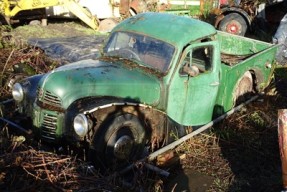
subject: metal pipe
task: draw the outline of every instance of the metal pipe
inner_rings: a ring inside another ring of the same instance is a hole
[[[6,104],[14,101],[14,99],[7,99],[7,100],[0,102],[0,105],[5,105]]]
[[[255,100],[260,96],[258,95],[255,96],[243,103],[232,109],[226,113],[220,116],[214,120],[196,130],[189,134],[184,136],[181,138],[156,151],[150,154],[148,157],[141,159],[134,163],[119,171],[119,174],[122,175],[126,173],[135,167],[137,163],[145,162],[147,160],[151,161],[155,159],[158,156],[166,152],[167,151],[172,149],[179,145],[185,141],[198,134],[204,131],[209,128],[216,123],[217,123],[225,118],[229,116],[240,109],[244,106],[250,103]]]
[[[144,166],[149,169],[163,176],[167,177],[171,174],[170,173],[155,166],[147,163],[144,163]]]
[[[243,103],[237,106],[226,113],[222,115],[205,125],[187,135],[186,135],[175,141],[156,151],[150,154],[147,159],[150,161],[154,160],[157,156],[169,150],[173,149],[177,146],[189,139],[198,134],[204,131],[220,121],[221,121],[232,114],[240,109],[244,106],[255,100],[260,96],[258,95],[255,96]]]
[[[24,132],[29,135],[33,133],[32,132],[31,130],[28,130],[22,127],[15,123],[4,118],[0,117],[0,121],[1,120],[9,124],[23,132]]]

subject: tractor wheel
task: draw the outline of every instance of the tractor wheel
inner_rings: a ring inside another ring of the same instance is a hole
[[[247,30],[247,24],[245,20],[240,14],[236,13],[232,13],[225,15],[223,19],[220,21],[219,26],[219,30],[233,34],[238,35],[244,36]]]

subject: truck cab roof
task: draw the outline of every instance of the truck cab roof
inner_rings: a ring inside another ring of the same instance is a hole
[[[146,12],[148,13],[143,13],[127,19],[116,26],[112,31],[130,31],[138,33],[145,34],[152,37],[157,38],[172,44],[176,46],[183,46],[190,42],[212,35],[216,34],[215,28],[211,25],[205,22],[195,19],[187,17],[174,15],[172,14],[164,13]]]

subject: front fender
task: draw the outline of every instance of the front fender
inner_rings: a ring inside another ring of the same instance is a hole
[[[165,126],[167,117],[165,113],[151,106],[140,103],[138,101],[129,99],[122,98],[108,97],[92,97],[80,99],[71,104],[67,110],[65,116],[65,133],[68,137],[78,141],[85,140],[92,143],[99,131],[102,124],[107,121],[113,116],[117,114],[124,113],[129,113],[135,115],[145,123],[145,127],[150,138],[154,138],[158,141],[162,141],[167,134],[165,134],[166,129]],[[74,133],[73,126],[73,121],[76,115],[80,113],[85,114],[89,118],[90,124],[90,128],[87,135],[83,138],[81,138]]]
[[[36,75],[28,77],[24,79],[19,82],[22,86],[24,94],[24,96],[23,101],[17,103],[17,104],[19,108],[19,112],[24,114],[29,117],[33,116],[32,115],[33,107],[33,103],[35,102],[37,95],[37,90],[39,81],[41,80],[44,75],[42,74],[38,74],[40,75]]]

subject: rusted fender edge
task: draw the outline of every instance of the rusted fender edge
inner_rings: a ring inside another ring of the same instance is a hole
[[[84,111],[83,113],[85,114],[89,114],[94,112],[100,109],[103,109],[108,108],[114,106],[136,106],[145,108],[150,109],[152,109],[160,112],[163,113],[163,112],[155,108],[154,108],[151,106],[139,103],[123,102],[117,102],[113,103],[110,103],[108,104],[95,107],[89,110]]]

